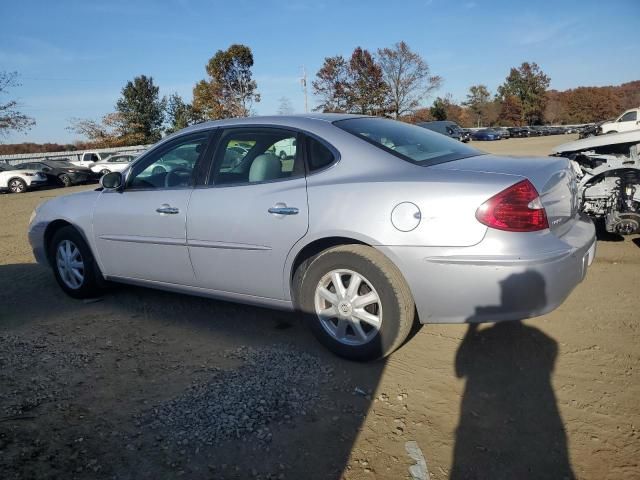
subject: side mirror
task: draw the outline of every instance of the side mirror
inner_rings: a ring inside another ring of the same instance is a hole
[[[123,185],[123,175],[119,172],[111,172],[102,176],[99,181],[101,186],[106,190],[116,190],[120,189]]]

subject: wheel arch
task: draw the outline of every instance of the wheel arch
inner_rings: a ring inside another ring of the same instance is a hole
[[[28,187],[27,181],[23,178],[19,176],[12,176],[14,177],[10,177],[7,181],[7,188],[9,188],[9,184],[14,180],[19,180],[21,181]]]
[[[285,266],[285,293],[291,300],[295,308],[297,302],[294,281],[296,270],[306,261],[325,250],[342,245],[361,245],[373,248],[386,257],[389,262],[395,266],[404,281],[408,284],[407,280],[398,262],[398,259],[388,254],[391,253],[375,246],[380,244],[373,239],[356,234],[352,234],[347,232],[342,232],[332,235],[328,235],[311,239],[302,246],[299,244],[292,250]]]
[[[49,263],[53,265],[52,261],[50,248],[50,244],[56,232],[65,227],[69,226],[75,229],[82,237],[90,250],[91,246],[83,230],[77,226],[66,220],[62,219],[56,219],[48,224],[45,230],[44,235],[44,247],[46,256]]]

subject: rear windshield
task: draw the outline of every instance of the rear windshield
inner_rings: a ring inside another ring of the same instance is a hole
[[[368,118],[357,118],[335,121],[334,125],[366,141],[407,161],[423,166],[428,166],[468,157],[480,155],[483,153],[456,140],[424,128],[393,120],[367,117]]]

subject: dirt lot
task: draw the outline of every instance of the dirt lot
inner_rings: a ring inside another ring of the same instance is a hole
[[[387,361],[363,365],[343,361],[326,353],[292,314],[124,286],[88,303],[62,296],[49,271],[34,264],[25,235],[30,212],[42,200],[86,187],[0,196],[0,479],[83,478],[153,479],[168,478],[410,479],[408,468],[415,463],[405,451],[406,442],[415,441],[424,454],[432,479],[459,478],[516,479],[531,478],[640,479],[640,356],[637,345],[640,338],[640,239],[608,237],[599,241],[597,257],[587,277],[562,306],[551,314],[525,322],[483,326],[474,332],[465,326],[426,326]],[[507,154],[547,154],[551,146],[573,138],[565,136],[478,143],[480,149]]]

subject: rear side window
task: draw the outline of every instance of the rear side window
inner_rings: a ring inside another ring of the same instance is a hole
[[[431,131],[421,127],[397,121],[370,117],[337,120],[334,125],[394,155],[412,163],[423,166],[428,166],[468,157],[481,155],[481,152],[458,141]]]
[[[311,137],[307,137],[309,171],[312,172],[323,168],[334,162],[335,158],[334,154],[327,147],[317,140]]]

